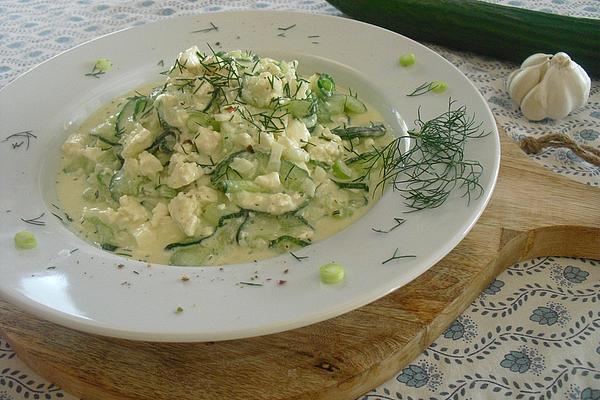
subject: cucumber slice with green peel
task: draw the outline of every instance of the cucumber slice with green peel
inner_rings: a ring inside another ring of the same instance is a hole
[[[274,216],[266,213],[256,212],[250,212],[248,220],[241,226],[239,237],[241,242],[251,247],[265,247],[275,240],[282,236],[288,236],[297,238],[312,235],[314,228],[302,217],[290,213],[278,216]]]
[[[287,189],[293,191],[300,192],[304,192],[304,182],[308,179],[310,179],[307,171],[286,160],[282,160],[280,169],[279,174],[282,185]]]
[[[119,198],[124,195],[134,196],[138,196],[140,193],[141,186],[143,183],[144,178],[140,177],[128,177],[122,168],[114,174],[111,179],[108,187],[112,197],[114,201],[119,201]]]
[[[170,264],[174,265],[189,266],[196,266],[208,264],[212,258],[230,251],[231,247],[235,242],[239,234],[240,228],[248,217],[248,212],[244,210],[240,211],[242,212],[230,214],[221,218],[221,222],[214,233],[210,236],[200,240],[199,244],[191,244],[187,246],[179,246],[174,248],[174,252],[170,258]]]
[[[325,103],[328,111],[331,115],[335,115],[342,114],[346,107],[347,96],[342,94],[334,94],[329,97]]]
[[[333,164],[332,169],[332,174],[336,177],[340,179],[348,179],[352,178],[353,174],[353,170],[349,167],[346,164],[343,160],[338,160]]]
[[[124,105],[117,115],[116,119],[115,128],[115,135],[119,137],[126,133],[132,132],[136,120],[135,119],[136,109],[138,109],[138,102],[140,99],[144,99],[146,98],[137,96],[129,99]]]
[[[385,125],[382,123],[376,122],[372,122],[369,126],[342,126],[331,129],[331,132],[337,135],[343,139],[349,139],[365,137],[379,137],[385,135],[386,131]]]
[[[326,124],[330,122],[331,122],[331,115],[328,109],[327,104],[326,102],[321,99],[318,99],[317,104],[317,119],[319,123]]]
[[[318,119],[317,115],[316,113],[301,119],[301,120],[305,125],[307,129],[310,129],[316,126]]]
[[[184,247],[178,248],[171,256],[169,262],[171,265],[186,266],[199,266],[205,264],[213,252],[212,248],[199,245],[193,245],[195,246]]]
[[[312,243],[292,236],[287,235],[283,235],[273,240],[269,243],[269,247],[277,249],[281,251],[288,251],[308,246]]]
[[[346,96],[346,100],[344,110],[349,113],[359,114],[364,113],[368,110],[367,109],[366,105],[355,97],[351,96]]]
[[[303,99],[304,100],[293,99],[288,102],[285,106],[288,112],[296,118],[305,118],[316,113],[317,104],[315,100],[311,98]]]
[[[189,117],[186,123],[189,130],[196,132],[199,126],[210,128],[218,132],[220,128],[220,123],[214,119],[211,115],[201,111],[192,111],[188,113]]]

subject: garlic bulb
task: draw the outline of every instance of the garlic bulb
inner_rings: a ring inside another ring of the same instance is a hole
[[[545,118],[560,119],[565,117],[572,111],[584,105],[589,97],[591,81],[586,72],[565,53],[559,52],[553,56],[548,54],[538,53],[527,58],[522,64],[520,68],[509,75],[507,82],[507,89],[512,100],[519,105],[526,118],[533,121],[538,121]]]

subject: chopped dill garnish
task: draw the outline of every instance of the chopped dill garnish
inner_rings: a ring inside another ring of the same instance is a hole
[[[406,220],[401,218],[394,217],[396,224],[390,228],[386,230],[376,228],[372,228],[373,231],[379,233],[389,233],[397,228],[406,222]]]
[[[263,284],[262,283],[252,282],[248,282],[243,281],[239,282],[240,285],[255,286],[263,286]]]
[[[295,25],[297,24],[292,24],[294,25],[291,25],[287,27],[278,27],[278,30],[283,31],[287,31],[297,26]]]
[[[210,22],[210,27],[207,28],[194,31],[190,32],[193,33],[207,33],[213,31],[217,31],[220,29],[212,22]]]
[[[20,218],[21,220],[22,221],[28,224],[34,225],[37,226],[44,226],[47,224],[43,221],[41,221],[41,217],[42,219],[45,215],[45,213],[43,213],[37,217],[29,219],[26,219]]]
[[[293,253],[294,252],[289,252],[289,254],[293,256],[296,260],[300,262],[305,259],[310,258],[307,256],[298,256]]]
[[[398,255],[399,248],[396,248],[393,255],[389,258],[383,261],[381,264],[385,264],[394,260],[406,258],[414,258],[417,256],[413,255]]]

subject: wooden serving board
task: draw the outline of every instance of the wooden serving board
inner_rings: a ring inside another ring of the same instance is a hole
[[[89,400],[138,399],[168,400],[207,399],[353,399],[387,380],[414,358],[444,330],[500,272],[514,263],[534,257],[550,255],[600,259],[600,189],[576,183],[551,172],[527,158],[505,133],[501,133],[502,159],[498,183],[491,201],[479,221],[465,239],[443,260],[410,284],[371,304],[331,320],[283,333],[248,339],[213,343],[160,343],[136,342],[96,336],[71,330],[30,316],[0,301],[0,330],[24,362],[41,375],[73,394]]]

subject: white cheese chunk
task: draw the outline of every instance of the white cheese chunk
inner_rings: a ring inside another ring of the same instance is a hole
[[[151,132],[138,123],[136,123],[133,130],[124,138],[123,146],[121,154],[124,157],[134,157],[138,154],[152,145],[154,137]]]
[[[307,146],[308,152],[310,156],[310,159],[317,161],[326,163],[331,165],[336,161],[342,157],[344,149],[342,143],[332,140],[328,141],[320,138],[312,138],[310,142],[315,145]]]
[[[288,138],[296,142],[300,146],[304,146],[309,140],[311,136],[310,133],[303,122],[291,116],[289,116],[286,130],[286,134]]]
[[[178,224],[183,232],[188,236],[192,236],[195,234],[196,230],[200,224],[200,220],[197,214],[198,206],[199,206],[196,198],[192,194],[180,192],[177,196],[170,201],[168,207],[169,212],[174,221]]]
[[[273,192],[279,191],[283,188],[280,179],[279,172],[272,172],[267,174],[257,176],[254,180],[254,182],[264,188],[269,190]]]
[[[196,163],[192,162],[179,162],[172,166],[170,175],[167,177],[166,184],[172,188],[177,189],[190,184],[199,178],[203,175],[203,171]]]
[[[137,224],[144,222],[148,219],[148,212],[135,198],[131,196],[124,195],[119,198],[119,202],[120,206],[118,210],[119,218],[123,221],[128,223]]]
[[[198,129],[197,134],[194,140],[194,143],[199,152],[206,155],[213,155],[218,149],[220,145],[221,139],[221,134],[211,129],[205,127],[199,126]]]
[[[242,98],[246,101],[258,107],[268,107],[272,100],[272,99],[280,97],[283,95],[282,82],[280,78],[265,71],[256,76],[251,76],[247,78],[242,90]]]
[[[232,195],[232,199],[240,208],[264,212],[274,215],[280,215],[297,209],[303,200],[303,198],[299,195],[291,195],[283,193],[253,193],[245,191],[240,191]]]
[[[163,170],[163,167],[159,159],[150,153],[144,151],[138,156],[139,161],[139,165],[140,173],[145,176],[150,178],[155,177],[157,173]]]
[[[283,151],[282,155],[284,159],[295,162],[303,163],[309,161],[309,154],[303,149],[300,146],[297,142],[285,136],[281,136],[276,142],[283,146]],[[308,147],[314,147],[313,145]]]

